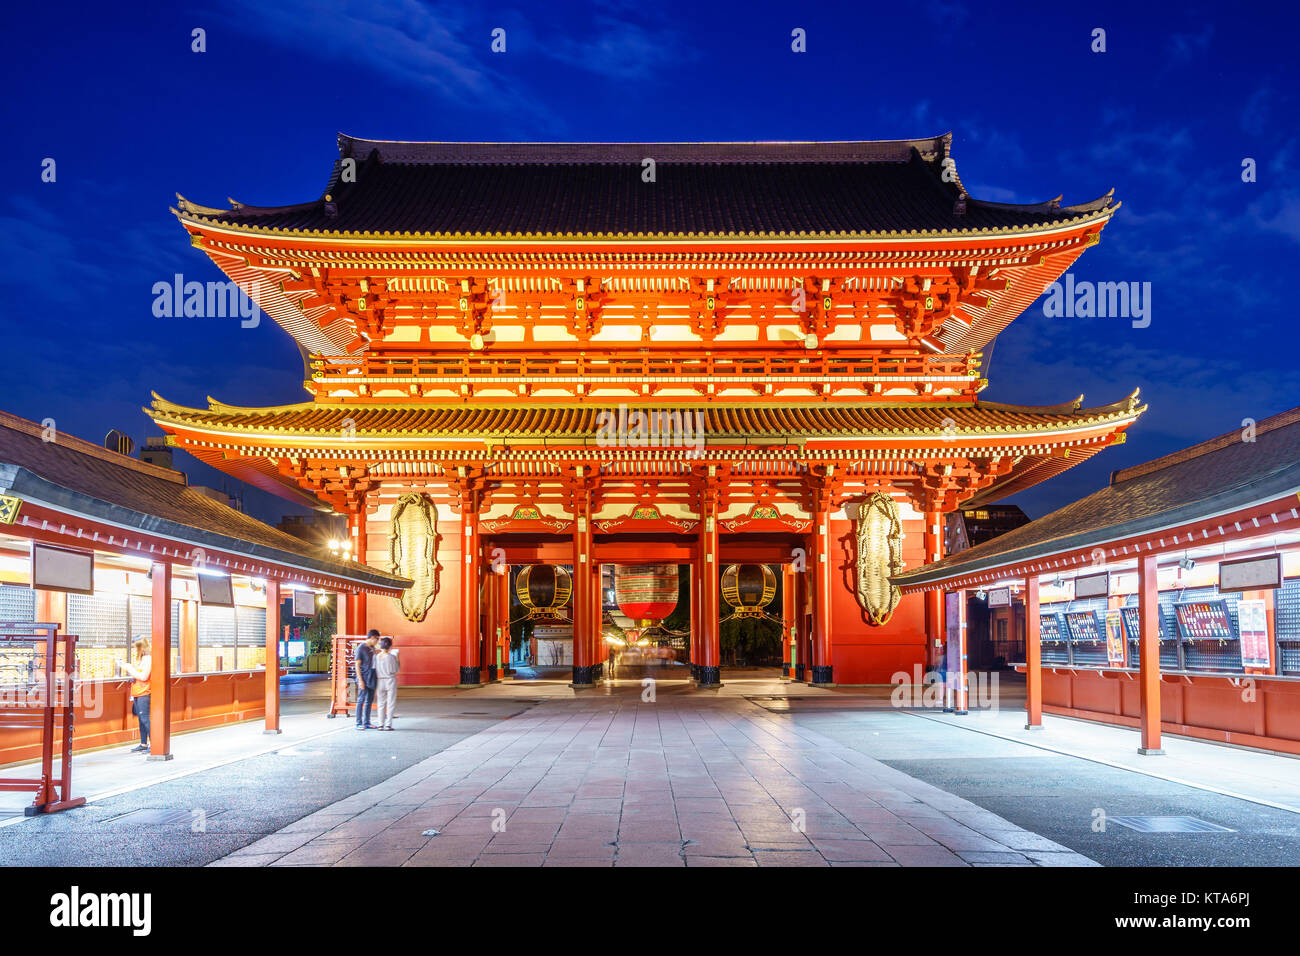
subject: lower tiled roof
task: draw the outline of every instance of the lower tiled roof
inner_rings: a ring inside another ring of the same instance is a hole
[[[330,405],[306,403],[268,408],[238,408],[213,402],[208,409],[185,408],[156,397],[148,413],[162,426],[201,428],[261,437],[276,435],[334,438],[351,428],[358,439],[392,437],[583,439],[600,434],[603,414],[617,414],[617,410],[590,406],[480,407],[442,407],[399,405]],[[992,403],[912,405],[898,407],[817,405],[777,407],[753,405],[746,407],[707,406],[664,410],[702,413],[706,437],[802,438],[871,436],[928,438],[969,435],[1028,434],[1116,422],[1137,416],[1144,408],[1133,398],[1111,405],[1083,410],[1076,406],[1030,407]]]
[[[144,533],[311,570],[319,574],[389,588],[408,586],[405,580],[358,563],[324,560],[313,545],[250,517],[189,487],[180,473],[145,463],[61,433],[54,440],[44,441],[40,425],[0,411],[0,491],[88,517],[138,529]]]
[[[1195,520],[1300,492],[1300,409],[1294,409],[1257,423],[1254,441],[1244,441],[1240,429],[1142,465],[1113,473],[1111,484],[1052,513],[987,542],[893,578],[900,585],[928,583],[1070,551]]]

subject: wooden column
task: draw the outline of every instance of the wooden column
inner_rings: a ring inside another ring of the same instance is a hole
[[[699,541],[700,559],[697,564],[701,595],[700,601],[702,614],[700,652],[698,658],[698,686],[708,688],[720,686],[720,635],[719,626],[720,550],[717,489],[711,475],[702,495],[701,526]]]
[[[796,616],[795,597],[796,578],[792,565],[786,563],[782,568],[782,677],[791,678],[791,652],[794,645]]]
[[[833,578],[831,565],[833,561],[830,537],[830,507],[824,496],[818,494],[819,500],[813,514],[813,527],[809,535],[812,541],[810,575],[812,612],[811,683],[827,685],[833,683],[832,650],[831,601]]]
[[[805,681],[809,657],[810,639],[810,623],[808,603],[809,583],[811,579],[810,568],[805,564],[803,571],[795,573],[795,625],[794,636],[791,647],[792,680]]]
[[[354,560],[364,564],[367,557],[367,506],[363,495],[356,512],[348,517],[348,528]],[[348,594],[346,598],[346,633],[354,635],[364,635],[367,631],[367,596],[365,592],[357,591]]]
[[[172,568],[167,562],[153,562],[151,570],[152,595],[150,705],[150,743],[149,760],[170,760],[171,708],[170,642],[171,638],[171,590]]]
[[[480,655],[480,579],[481,561],[479,533],[477,490],[463,485],[460,492],[462,556],[461,563],[461,641],[459,686],[466,687],[478,686],[481,682]]]
[[[965,590],[957,591],[958,599],[956,603],[957,611],[958,670],[956,676],[954,703],[955,708],[954,712],[958,715],[964,715],[968,713],[967,631],[967,595]]]
[[[942,652],[943,630],[943,590],[933,589],[922,593],[926,647],[922,663],[928,668],[938,668],[939,656]],[[933,508],[927,508],[924,513],[923,548],[923,563],[928,564],[939,560],[943,557],[942,514]]]
[[[575,496],[578,506],[575,515],[575,527],[573,541],[572,605],[574,614],[572,685],[576,687],[590,687],[593,683],[593,665],[591,653],[592,607],[591,591],[592,585],[591,573],[593,542],[591,519],[591,492],[584,488]]]
[[[603,600],[601,570],[601,565],[593,560],[591,564],[591,625],[590,629],[591,649],[591,661],[593,668],[593,679],[599,679],[605,676],[604,662],[606,658],[603,634]]]
[[[265,734],[280,734],[279,651],[280,629],[280,606],[281,596],[279,580],[268,578],[266,582],[266,616],[265,623],[266,663],[265,686]]]
[[[1026,665],[1026,705],[1027,717],[1026,730],[1042,730],[1042,682],[1039,586],[1037,574],[1031,573],[1025,579],[1024,598]],[[1014,627],[1014,613],[1010,627]]]
[[[1159,655],[1159,621],[1157,555],[1148,553],[1138,557],[1138,569],[1140,732],[1141,737],[1139,753],[1145,755],[1157,755],[1165,753],[1161,748],[1161,685]]]
[[[510,645],[510,618],[511,614],[510,595],[510,568],[507,563],[493,581],[497,596],[496,605],[498,612],[496,623],[496,642],[500,655],[500,664],[498,668],[498,678],[504,678],[509,673]]]
[[[180,600],[179,605],[180,616],[179,623],[180,655],[180,673],[196,673],[198,669],[198,601]]]

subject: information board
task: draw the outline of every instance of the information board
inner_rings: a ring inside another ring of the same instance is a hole
[[[1242,663],[1244,667],[1268,669],[1271,665],[1271,649],[1267,625],[1266,602],[1258,599],[1240,600],[1237,607],[1241,644]]]

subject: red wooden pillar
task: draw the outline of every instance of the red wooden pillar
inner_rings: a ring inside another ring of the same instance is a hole
[[[1039,584],[1038,575],[1031,573],[1025,578],[1024,601],[1026,664],[1026,705],[1027,717],[1026,730],[1042,730],[1042,683]]]
[[[922,663],[927,667],[937,667],[942,650],[943,634],[943,592],[940,588],[922,592],[926,646]],[[927,510],[924,515],[923,548],[923,562],[927,564],[940,560],[943,555],[941,528],[942,515],[937,510]]]
[[[354,560],[364,564],[367,557],[367,507],[365,498],[363,495],[356,512],[349,517],[349,532]],[[354,635],[364,635],[367,631],[367,596],[364,592],[358,591],[346,595],[346,633]]]
[[[1141,740],[1138,752],[1144,755],[1157,755],[1165,753],[1161,748],[1161,685],[1159,655],[1159,622],[1157,556],[1149,553],[1139,556],[1138,568],[1140,730]]]
[[[967,598],[965,590],[959,590],[954,603],[956,623],[955,631],[957,645],[956,652],[957,671],[949,676],[954,688],[954,714],[963,715],[968,714],[968,685],[967,662]]]
[[[509,673],[510,615],[510,568],[507,564],[502,566],[501,573],[492,580],[497,598],[495,604],[497,610],[495,636],[495,640],[499,662],[498,667],[498,677],[503,678]]]
[[[701,647],[703,642],[702,627],[703,614],[701,596],[702,591],[699,575],[702,562],[701,550],[697,541],[693,548],[692,561],[689,568],[689,599],[690,603],[689,648],[690,676],[692,680],[698,680],[698,673]]]
[[[811,567],[812,640],[811,653],[811,683],[825,685],[833,684],[833,674],[831,653],[832,639],[831,614],[831,598],[833,581],[829,507],[821,503],[813,514],[813,527],[810,535],[813,543]]]
[[[593,679],[604,678],[604,662],[606,658],[603,631],[603,602],[601,564],[593,559],[591,569],[591,659],[593,670]]]
[[[481,562],[477,500],[474,490],[461,489],[461,533],[462,545],[461,578],[461,640],[459,685],[472,687],[481,684],[480,653],[480,599],[481,583],[480,574]]]
[[[592,536],[589,491],[578,495],[579,509],[576,515],[573,542],[572,602],[574,610],[573,655],[572,685],[576,687],[590,687],[593,683],[592,642],[591,638],[592,624],[592,577],[591,572],[593,543]]]
[[[795,594],[796,578],[792,565],[786,563],[782,568],[782,633],[783,637],[782,674],[783,678],[791,678],[791,655],[795,640],[796,607]]]
[[[708,688],[720,686],[720,633],[719,629],[720,549],[717,490],[707,486],[703,498],[702,521],[699,541],[700,559],[698,563],[702,611],[700,653],[698,660],[698,686]]]
[[[279,655],[280,623],[280,588],[278,580],[269,577],[266,582],[265,658],[266,662],[265,687],[265,734],[280,734]]]
[[[172,568],[167,562],[154,562],[151,569],[152,596],[150,703],[150,743],[149,760],[170,760],[171,704],[171,590]]]

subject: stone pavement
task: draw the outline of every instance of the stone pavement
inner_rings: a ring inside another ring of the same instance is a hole
[[[738,696],[689,696],[660,692],[658,702],[644,702],[636,693],[542,702],[524,714],[472,735],[378,784],[309,815],[211,865],[514,866],[827,866],[1090,866],[1094,861]]]

